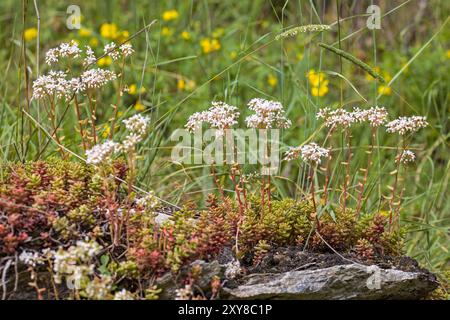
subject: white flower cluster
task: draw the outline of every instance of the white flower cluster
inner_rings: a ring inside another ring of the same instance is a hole
[[[150,119],[139,114],[135,115],[122,121],[130,132],[122,142],[120,146],[120,150],[124,151],[128,151],[134,148],[138,143],[142,141],[144,137],[148,130]]]
[[[259,98],[255,98],[250,100],[248,104],[249,109],[250,109],[256,113],[246,118],[246,122],[248,127],[253,128],[259,128],[263,129],[272,128],[289,128],[291,125],[291,121],[286,118],[282,104],[279,102],[267,100]]]
[[[241,274],[241,266],[239,260],[235,259],[226,264],[226,268],[224,274],[227,279],[234,279]]]
[[[127,57],[133,54],[134,53],[134,49],[133,49],[131,44],[127,43],[120,46],[120,50],[124,57]]]
[[[33,92],[32,99],[41,99],[46,98],[53,99],[54,96],[58,99],[64,98],[67,99],[70,97],[71,93],[69,82],[66,80],[67,74],[62,71],[50,71],[47,75],[43,75],[37,78],[33,83]]]
[[[86,56],[84,60],[83,61],[83,66],[88,66],[96,62],[97,59],[94,53],[94,52],[90,46],[84,46],[86,47],[85,54],[86,52]]]
[[[340,125],[346,128],[350,127],[353,124],[357,122],[361,119],[361,115],[352,113],[341,108],[334,110],[329,109],[331,108],[325,107],[320,110],[316,115],[317,119],[324,119],[326,127],[334,127]]]
[[[59,61],[59,58],[69,57],[74,58],[78,58],[80,55],[82,51],[78,46],[78,44],[73,40],[69,43],[61,43],[58,47],[48,50],[46,54],[45,60],[48,65],[50,65]]]
[[[227,104],[219,101],[220,102],[212,102],[212,107],[205,111],[201,112],[197,112],[190,116],[186,125],[185,126],[191,133],[202,126],[200,125],[204,122],[208,123],[212,128],[218,129],[221,131],[230,128],[237,123],[237,121],[239,114],[236,107]]]
[[[88,282],[84,290],[86,297],[91,300],[106,300],[110,297],[110,293],[112,289],[112,280],[110,276],[102,275],[101,278],[96,277],[91,281]]]
[[[99,88],[99,87],[103,86],[110,81],[114,80],[118,77],[113,71],[97,68],[99,69],[91,69],[83,72],[81,76],[81,82],[76,87],[71,89],[75,91],[78,87],[80,90],[78,91],[84,91],[87,89]]]
[[[139,207],[147,209],[154,209],[157,205],[158,207],[159,202],[158,198],[155,196],[153,191],[150,191],[148,194],[143,197],[137,198],[136,201],[136,205]]]
[[[43,75],[37,78],[33,83],[33,99],[42,99],[47,97],[51,99],[55,98],[59,99],[63,98],[68,99],[74,93],[79,93],[84,92],[88,89],[98,88],[105,85],[110,81],[117,79],[117,75],[114,72],[97,68],[84,71],[80,76],[67,80],[67,73],[63,71],[50,71],[47,75]],[[72,41],[69,43],[62,43],[57,47],[49,50],[46,54],[46,62],[50,65],[59,61],[59,58],[65,57],[78,58],[83,51],[79,48],[76,42]],[[85,46],[85,57],[83,61],[83,66],[86,67],[95,63],[97,59],[94,52],[90,46]],[[117,54],[121,53],[125,56],[132,54],[133,50],[130,44],[120,46],[120,50]]]
[[[401,117],[390,122],[386,126],[388,132],[393,133],[397,133],[401,135],[404,135],[408,133],[412,133],[417,131],[422,128],[426,127],[428,124],[425,117],[421,116],[413,116],[411,117]]]
[[[116,60],[120,58],[120,52],[117,50],[116,45],[116,44],[112,42],[110,44],[106,44],[104,48],[104,53],[111,57],[114,60]]]
[[[404,164],[408,164],[414,162],[416,158],[416,156],[413,151],[407,150],[405,150],[401,153],[400,157],[396,159],[396,161],[400,161],[400,163]]]
[[[175,291],[176,295],[175,300],[189,300],[192,298],[193,294],[193,292],[192,285],[188,284],[186,284],[184,288],[180,288],[176,290]]]
[[[329,30],[331,30],[331,26],[327,25],[319,24],[312,24],[308,25],[297,27],[292,28],[280,34],[275,37],[276,40],[297,35],[298,33],[313,32],[319,32]]]
[[[125,289],[120,290],[122,291],[117,291],[114,295],[113,301],[114,300],[135,300],[135,299],[134,295]]]
[[[309,162],[320,164],[321,162],[321,158],[329,156],[329,150],[321,147],[314,142],[312,143],[301,146],[295,147],[290,147],[288,151],[285,154],[285,160],[289,161],[297,159],[300,157],[302,157],[304,161]]]
[[[25,264],[29,266],[35,267],[36,265],[40,265],[44,262],[41,255],[37,252],[33,252],[24,250],[19,256],[19,260]]]
[[[109,160],[114,153],[123,151],[125,152],[129,151],[136,146],[139,142],[141,142],[148,130],[149,123],[150,119],[139,114],[137,114],[123,121],[127,128],[130,132],[121,143],[119,143],[109,140],[107,140],[101,144],[96,145],[91,149],[86,151],[87,158],[86,163],[89,164],[98,165],[103,162]]]
[[[353,124],[368,121],[372,127],[378,127],[382,125],[386,122],[388,116],[388,112],[384,107],[380,107],[376,106],[369,109],[354,108],[353,111],[347,111],[341,108],[333,110],[327,107],[321,109],[316,115],[317,119],[324,119],[326,127],[334,127],[338,125],[348,128]]]
[[[122,45],[118,48],[117,48],[116,44],[112,42],[112,43],[105,45],[104,49],[104,53],[111,57],[114,60],[118,60],[121,56],[122,54],[125,58],[133,54],[135,52],[134,51],[131,44],[127,43]]]
[[[64,277],[76,286],[80,286],[87,281],[89,281],[88,277],[94,273],[94,264],[89,264],[94,257],[101,250],[101,246],[94,241],[84,242],[86,241],[78,241],[75,246],[71,246],[66,250],[59,248],[56,252],[52,252],[53,260],[53,266],[55,282],[59,284],[62,282],[62,278]]]
[[[379,107],[377,106],[371,108],[367,110],[367,120],[372,127],[378,127],[384,124],[387,120],[388,114],[387,110],[383,107]]]
[[[97,165],[101,163],[110,157],[113,153],[117,151],[119,147],[119,144],[110,140],[106,140],[104,143],[96,145],[91,149],[86,151],[86,154],[87,158],[86,163],[89,164]]]
[[[284,160],[289,161],[291,161],[297,159],[301,156],[301,146],[296,146],[298,147],[289,147],[288,151],[285,154]]]

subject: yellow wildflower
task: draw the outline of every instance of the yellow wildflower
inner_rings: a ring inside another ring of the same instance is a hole
[[[202,47],[202,51],[206,54],[211,53],[211,52],[220,50],[221,46],[219,41],[217,39],[213,39],[205,38],[207,39],[202,39],[200,42],[200,46]]]
[[[178,11],[174,10],[170,10],[163,12],[163,13],[162,17],[164,21],[168,21],[175,20],[179,17],[179,15]]]
[[[230,58],[234,60],[237,56],[237,52],[235,51],[231,51],[230,54]]]
[[[315,97],[322,97],[327,94],[329,90],[327,85],[322,85],[319,87],[315,86],[311,88],[311,94]],[[327,82],[329,81],[324,81]]]
[[[186,40],[186,41],[191,39],[191,36],[189,32],[185,30],[186,31],[182,31],[181,36],[182,39]]]
[[[138,93],[137,86],[136,84],[131,84],[128,88],[128,94],[133,95],[137,94]],[[146,91],[147,90],[143,87],[140,88],[140,93],[145,93]]]
[[[110,39],[116,39],[119,34],[118,33],[118,28],[116,24],[112,23],[103,23],[100,28],[100,33],[103,38]]]
[[[91,30],[90,30],[86,28],[81,28],[80,30],[79,28],[78,34],[82,37],[87,37],[91,36],[92,33]]]
[[[24,31],[24,37],[26,41],[30,41],[36,38],[38,33],[38,31],[37,29],[33,27],[34,28],[29,28]]]
[[[117,37],[117,41],[119,42],[123,42],[129,38],[130,36],[130,34],[128,30],[124,30],[120,32],[119,32]]]
[[[325,74],[322,72],[317,72],[313,69],[309,71],[307,75],[309,81],[311,85],[316,87],[320,85],[324,81],[325,77]]]
[[[99,40],[96,38],[91,38],[89,41],[89,45],[92,47],[94,47],[98,46]]]
[[[163,27],[161,31],[161,34],[164,36],[168,37],[172,35],[173,34],[173,30],[172,29],[167,27]]]
[[[274,87],[276,86],[278,82],[277,77],[272,74],[271,73],[268,77],[267,81],[270,86]]]
[[[103,67],[108,66],[112,63],[112,59],[110,56],[107,56],[100,58],[97,63],[99,65],[97,66]]]
[[[128,94],[129,94],[133,95],[137,93],[137,88],[136,84],[131,84],[128,88]]]
[[[139,100],[135,103],[134,108],[137,111],[142,111],[146,109],[146,108]]]
[[[392,88],[388,86],[380,85],[378,88],[378,94],[381,95],[391,95],[392,93]]]
[[[109,136],[110,132],[110,125],[106,124],[104,124],[102,135],[103,138],[107,138]]]
[[[177,89],[181,91],[185,89],[186,87],[186,83],[184,79],[183,78],[179,78],[177,82]]]

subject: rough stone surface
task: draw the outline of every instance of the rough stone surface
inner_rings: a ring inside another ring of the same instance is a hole
[[[176,281],[182,279],[187,276],[189,271],[195,266],[201,266],[201,274],[199,278],[196,282],[196,286],[200,288],[205,291],[207,291],[210,289],[211,281],[214,276],[221,276],[223,272],[223,268],[217,260],[210,262],[206,262],[202,260],[196,260],[188,266],[183,268],[178,276],[176,276],[169,272],[157,279],[156,284],[162,291],[159,297],[165,300],[170,299],[174,299],[176,295],[176,291],[179,287],[179,283],[178,285]]]
[[[375,265],[367,266],[356,264],[346,264],[321,269],[283,272],[279,273],[256,273],[245,276],[239,281],[239,285],[234,288],[223,288],[229,299],[329,299],[333,300],[350,299],[418,299],[423,297],[438,286],[435,276],[426,272],[407,272],[396,269],[382,269]]]

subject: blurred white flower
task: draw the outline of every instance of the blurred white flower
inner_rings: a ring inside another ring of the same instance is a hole
[[[115,43],[111,42],[110,44],[105,45],[104,49],[104,53],[111,57],[114,60],[116,60],[120,58],[120,53],[117,49],[117,47]]]
[[[401,135],[405,135],[407,133],[412,133],[416,132],[420,129],[426,127],[428,124],[426,117],[420,116],[413,116],[411,117],[401,117],[390,122],[386,126],[388,132],[393,133],[397,133]]]
[[[291,125],[291,121],[286,118],[282,104],[279,102],[267,100],[259,98],[255,98],[250,100],[248,104],[249,109],[256,113],[246,118],[246,122],[248,127],[253,128],[260,128],[264,129],[271,128],[289,128]]]
[[[416,158],[416,156],[413,151],[408,150],[404,150],[400,156],[396,159],[396,161],[400,161],[400,163],[404,164],[408,164],[414,162]]]
[[[217,129],[223,133],[223,130],[230,128],[234,125],[237,124],[237,120],[240,114],[236,107],[227,104],[219,101],[220,102],[212,102],[212,107],[205,111],[201,112],[197,112],[190,116],[186,125],[185,126],[188,130],[192,132],[200,127],[203,122],[207,123],[213,128]]]
[[[120,46],[121,53],[122,53],[124,57],[127,57],[133,54],[134,52],[134,48],[133,50],[132,45],[127,43]]]
[[[33,83],[33,92],[32,99],[41,99],[46,98],[53,99],[54,96],[58,99],[64,98],[68,99],[72,92],[69,83],[66,78],[67,74],[62,71],[50,71],[47,75],[43,75],[37,78]]]
[[[80,55],[82,51],[78,46],[79,45],[73,40],[69,43],[61,43],[58,47],[54,48],[48,50],[46,54],[45,60],[48,65],[58,62],[60,57],[65,57],[78,58]]]
[[[106,140],[104,143],[96,145],[91,149],[86,151],[86,154],[87,158],[86,163],[89,164],[97,165],[103,162],[109,158],[118,148],[119,144],[110,140]]]

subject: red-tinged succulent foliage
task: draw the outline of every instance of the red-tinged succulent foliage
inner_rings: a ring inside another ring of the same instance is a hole
[[[52,242],[56,243],[59,238],[65,240],[82,238],[94,229],[97,220],[102,221],[101,213],[103,193],[101,183],[97,179],[92,168],[79,163],[52,159],[45,162],[41,161],[22,164],[2,164],[3,175],[0,186],[0,252],[11,254],[15,252],[19,246],[40,248],[50,246]],[[124,171],[120,164],[116,164],[117,172]]]
[[[54,159],[49,161],[20,164],[6,164],[1,167],[3,172],[0,188],[0,257],[9,256],[31,249],[38,253],[42,248],[70,247],[78,240],[89,238],[101,244],[106,251],[98,268],[103,273],[120,279],[122,285],[132,288],[138,287],[138,281],[144,280],[153,285],[152,279],[170,271],[177,274],[193,261],[200,259],[208,261],[231,252],[243,263],[243,268],[258,266],[267,254],[278,247],[295,247],[317,252],[333,252],[355,254],[361,261],[374,262],[379,255],[397,256],[401,254],[403,233],[390,230],[388,220],[383,214],[362,214],[358,217],[352,209],[346,208],[345,212],[338,208],[323,210],[317,224],[313,204],[307,199],[293,199],[271,200],[270,205],[262,207],[259,196],[249,194],[245,211],[235,199],[221,196],[220,200],[214,195],[208,196],[206,209],[198,210],[192,205],[188,205],[172,214],[169,219],[162,223],[157,218],[158,207],[141,204],[119,180],[127,180],[128,169],[124,163],[117,161],[103,170],[106,175],[100,175],[91,167],[82,164]],[[123,220],[121,238],[112,240],[111,233],[112,214],[128,218]],[[192,272],[183,285],[195,283],[195,269]],[[212,286],[217,291],[221,281],[216,279]],[[119,179],[104,179],[113,175]]]

